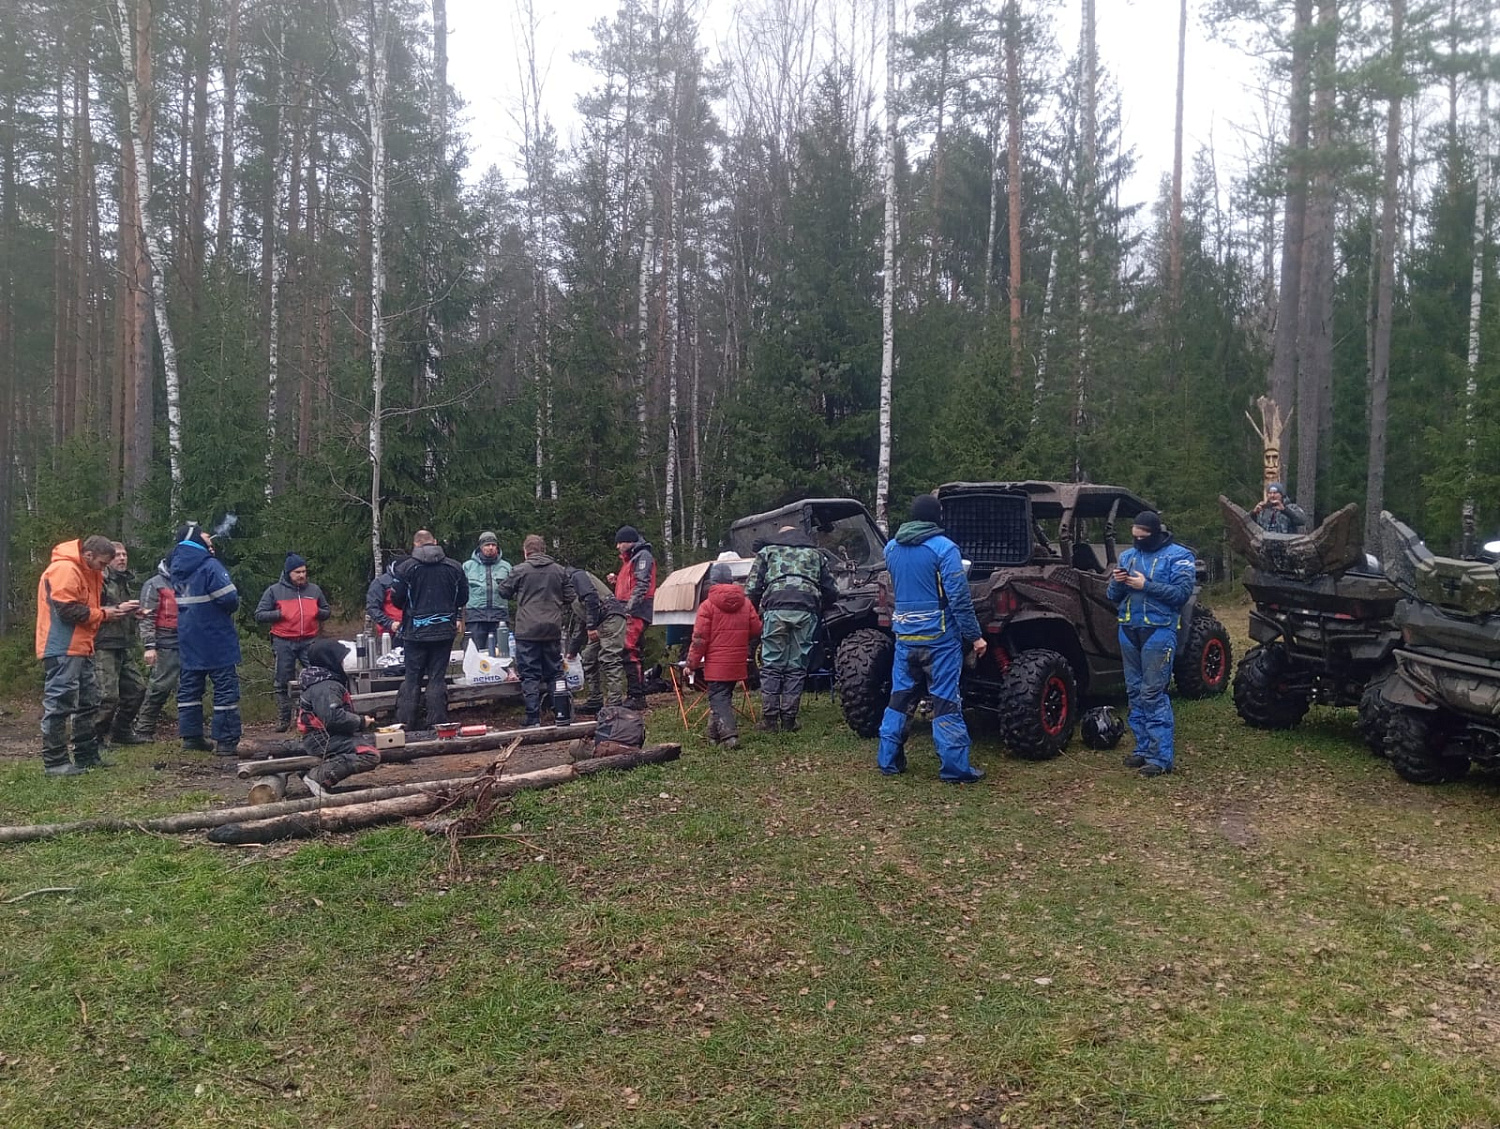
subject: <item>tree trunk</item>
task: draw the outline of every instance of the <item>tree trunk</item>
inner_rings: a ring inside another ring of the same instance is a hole
[[[1170,232],[1170,308],[1174,318],[1180,309],[1183,261],[1183,165],[1184,131],[1185,67],[1188,16],[1188,0],[1180,0],[1174,139],[1174,156],[1171,193]]]
[[[1374,334],[1370,375],[1365,540],[1367,549],[1374,552],[1379,540],[1379,516],[1384,507],[1384,495],[1390,356],[1395,278],[1395,259],[1401,164],[1402,94],[1401,76],[1404,64],[1404,25],[1406,0],[1391,0],[1391,94],[1388,102]]]
[[[189,176],[186,188],[187,234],[181,266],[188,303],[189,333],[196,329],[202,300],[202,277],[206,252],[205,212],[209,155],[207,133],[209,113],[208,93],[212,31],[212,8],[209,0],[199,0],[192,52],[192,108]]]
[[[679,167],[682,75],[680,69],[674,79],[670,122],[672,134],[669,158],[667,199],[665,213],[668,228],[663,273],[663,313],[666,337],[667,395],[667,445],[664,473],[663,542],[666,564],[669,571],[674,567],[674,543],[676,539],[675,502],[678,485],[680,440],[679,427],[680,288],[681,230],[679,199]]]
[[[1022,325],[1022,181],[1021,158],[1022,132],[1022,93],[1020,67],[1020,38],[1022,29],[1018,0],[1009,0],[1005,47],[1007,122],[1007,191],[1009,238],[1009,283],[1008,288],[1012,365],[1019,370]]]
[[[1273,343],[1273,357],[1269,388],[1271,399],[1285,412],[1296,402],[1300,311],[1308,189],[1307,151],[1310,116],[1310,88],[1312,57],[1312,22],[1313,0],[1296,0],[1292,44],[1288,139],[1288,183],[1284,218],[1279,293]]]
[[[1476,147],[1477,167],[1475,213],[1472,240],[1471,290],[1464,409],[1464,498],[1462,510],[1462,556],[1472,559],[1477,549],[1477,509],[1474,486],[1476,471],[1477,442],[1475,419],[1478,395],[1478,375],[1481,353],[1484,266],[1487,241],[1487,217],[1491,180],[1489,93],[1487,76],[1480,76],[1479,125]],[[1483,40],[1484,47],[1488,52],[1490,37],[1490,16],[1486,7]]]
[[[166,304],[165,256],[157,238],[149,207],[151,170],[147,146],[149,119],[142,99],[148,96],[137,76],[150,74],[150,0],[138,0],[142,24],[134,30],[134,46],[127,0],[115,0],[129,122],[128,131],[136,168],[136,205],[143,252],[149,268],[149,284],[163,360],[168,420],[168,447],[170,482],[170,514],[174,518],[180,513],[182,484],[180,391],[177,355]],[[142,456],[137,464],[142,486],[149,473],[150,436],[153,417],[151,391],[152,383],[150,365],[139,377],[137,403],[138,453]]]
[[[885,91],[884,216],[882,318],[882,362],[879,395],[879,423],[875,520],[884,531],[889,528],[889,501],[892,452],[892,398],[894,363],[895,244],[896,232],[896,153],[897,131],[896,106],[896,31],[895,0],[887,0],[886,80]]]
[[[1083,0],[1081,59],[1081,116],[1080,129],[1081,153],[1078,195],[1082,231],[1079,252],[1079,344],[1073,420],[1073,481],[1081,481],[1083,477],[1082,455],[1088,396],[1091,382],[1091,321],[1093,310],[1093,285],[1097,159],[1097,37],[1094,0]]]
[[[220,141],[219,177],[216,237],[216,253],[222,258],[228,255],[232,245],[232,207],[234,194],[235,156],[235,131],[236,123],[240,9],[242,0],[228,0],[226,36],[222,65],[223,88],[222,97],[222,131]]]
[[[266,329],[267,390],[263,492],[268,502],[276,493],[276,468],[282,461],[278,456],[278,417],[282,396],[280,385],[281,330],[281,288],[285,267],[285,245],[281,235],[282,155],[286,96],[284,80],[285,24],[278,19],[276,37],[266,78],[273,125],[268,133],[261,240],[262,315]]]
[[[385,105],[387,88],[388,0],[367,0],[368,42],[363,64],[370,162],[369,189],[369,331],[371,366],[371,407],[368,440],[370,467],[371,548],[375,576],[383,568],[381,531],[382,505],[384,383],[383,361],[385,332],[383,302],[385,285],[384,232],[386,201]]]
[[[1331,413],[1331,397],[1335,215],[1335,171],[1333,167],[1336,120],[1338,0],[1319,0],[1319,14],[1314,51],[1313,144],[1317,162],[1311,185],[1305,230],[1306,254],[1303,270],[1297,401],[1298,464],[1296,470],[1296,498],[1311,517],[1317,515],[1319,474]]]
[[[7,89],[0,107],[0,198],[0,636],[10,627],[10,537],[14,504],[15,418],[19,378],[15,332],[15,306],[16,244],[18,221],[17,192],[17,97],[13,87]],[[5,34],[4,49],[13,50],[12,35]]]
[[[420,396],[430,403],[437,397],[445,348],[436,307],[441,284],[440,255],[440,232],[446,195],[445,181],[448,135],[447,69],[448,65],[446,0],[432,0],[433,44],[433,71],[429,101],[429,144],[433,153],[427,182],[428,234],[422,257],[423,301]],[[424,480],[430,486],[436,485],[438,477],[436,440],[442,433],[442,421],[435,412],[428,419],[430,431],[424,454]]]

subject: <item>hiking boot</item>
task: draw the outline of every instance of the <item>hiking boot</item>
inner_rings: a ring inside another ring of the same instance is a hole
[[[66,763],[58,765],[44,767],[45,775],[53,777],[63,777],[80,776],[86,774],[86,769],[70,763]]]
[[[765,713],[757,723],[755,728],[759,731],[764,732],[778,732],[781,728],[781,718],[779,714]]]
[[[706,736],[709,741],[715,744],[720,744],[722,737],[718,718],[711,715],[708,720],[706,731]]]
[[[1139,775],[1146,778],[1152,778],[1169,774],[1171,773],[1172,769],[1166,766],[1154,763],[1146,763],[1139,769]]]
[[[722,739],[721,743],[722,747],[730,750],[734,750],[738,748],[739,744],[737,735],[730,735]]]
[[[77,767],[81,769],[86,770],[97,768],[109,768],[116,767],[117,762],[105,758],[101,756],[96,756],[89,759],[80,759],[75,762]]]
[[[603,702],[599,700],[590,700],[586,702],[575,706],[575,713],[579,714],[594,715],[598,714],[603,708]]]
[[[141,736],[132,731],[127,733],[119,734],[112,734],[109,740],[111,744],[118,746],[137,746],[155,743],[152,738]]]
[[[634,697],[626,699],[625,707],[637,713],[646,711],[648,707],[648,703],[644,697]]]
[[[539,717],[533,716],[528,716],[523,720],[522,728],[539,728],[541,723]]]
[[[800,726],[795,713],[781,714],[780,723],[780,730],[784,732],[796,732],[800,730]]]
[[[238,742],[233,742],[225,741],[219,743],[214,753],[218,756],[228,758],[237,758],[239,754],[238,751]]]
[[[1138,754],[1132,754],[1122,758],[1122,764],[1128,768],[1140,768],[1147,764],[1146,758]]]
[[[181,746],[184,751],[213,752],[216,745],[200,736],[183,737]]]
[[[943,783],[958,784],[977,783],[985,778],[986,774],[985,770],[981,768],[972,768],[966,775],[949,778],[943,778]]]

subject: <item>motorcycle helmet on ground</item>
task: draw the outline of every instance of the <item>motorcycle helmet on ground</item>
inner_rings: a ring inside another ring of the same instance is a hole
[[[1116,748],[1125,732],[1125,725],[1115,714],[1113,708],[1108,706],[1101,706],[1088,710],[1083,716],[1080,728],[1083,742],[1086,747],[1093,750],[1106,750]]]

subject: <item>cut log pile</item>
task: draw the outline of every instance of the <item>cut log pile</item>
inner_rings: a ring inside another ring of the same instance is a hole
[[[615,755],[594,757],[592,741],[575,740],[593,734],[593,722],[578,725],[495,732],[479,737],[420,742],[382,751],[382,759],[408,761],[434,757],[434,779],[363,788],[290,800],[283,799],[290,780],[321,762],[315,757],[287,757],[241,763],[238,775],[253,781],[248,805],[144,819],[107,817],[52,824],[0,827],[0,844],[39,840],[78,832],[135,830],[170,834],[209,829],[208,841],[223,844],[256,844],[373,826],[406,818],[463,813],[479,799],[487,811],[495,799],[521,791],[556,787],[596,773],[676,760],[681,755],[679,744],[658,745]],[[554,767],[507,775],[504,769],[511,756],[522,744],[566,741],[573,740]],[[442,778],[440,757],[471,755],[486,749],[501,750],[493,763],[479,775]],[[357,785],[357,775],[346,783]]]

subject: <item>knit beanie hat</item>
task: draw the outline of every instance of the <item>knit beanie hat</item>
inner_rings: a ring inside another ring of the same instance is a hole
[[[200,525],[195,521],[189,521],[179,526],[175,533],[175,543],[180,544],[190,543],[195,544],[205,549],[209,549],[209,542]]]
[[[627,543],[634,544],[641,540],[638,530],[634,527],[626,525],[617,530],[614,539],[615,544]]]
[[[733,583],[734,579],[733,572],[728,564],[720,563],[714,563],[708,573],[709,582],[715,585]]]
[[[925,492],[914,497],[910,512],[912,521],[940,524],[942,519],[941,505],[935,495]]]
[[[296,569],[304,567],[308,564],[305,558],[294,552],[289,552],[285,558],[284,567],[284,573],[288,574]]]
[[[481,533],[477,544],[481,547],[487,545],[496,545],[498,548],[498,539],[496,534],[491,531],[485,531]]]
[[[1162,530],[1162,524],[1159,514],[1152,510],[1144,510],[1137,514],[1133,521],[1132,525],[1148,529],[1151,535],[1159,534]]]

